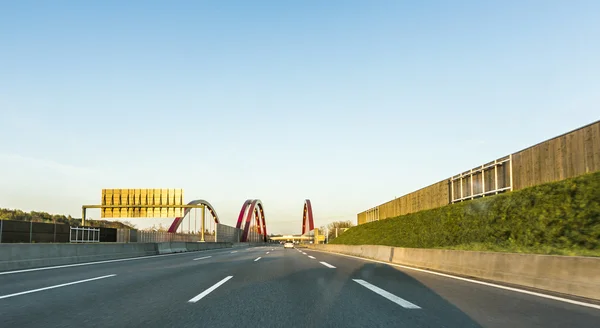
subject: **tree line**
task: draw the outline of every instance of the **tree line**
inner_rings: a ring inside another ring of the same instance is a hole
[[[336,232],[338,237],[341,233],[343,233],[347,228],[351,228],[355,225],[349,220],[346,221],[338,221],[332,222],[325,226],[321,226],[319,229],[320,231],[319,233],[324,235],[328,233],[328,240],[332,240],[332,239],[336,238]]]
[[[9,220],[46,223],[65,224],[72,226],[81,226],[81,219],[63,215],[51,214],[44,212],[39,212],[35,211],[27,212],[17,209],[0,208],[0,219],[5,220]],[[127,221],[121,222],[117,221],[97,220],[92,220],[86,219],[86,226],[109,228],[133,229],[136,226]]]

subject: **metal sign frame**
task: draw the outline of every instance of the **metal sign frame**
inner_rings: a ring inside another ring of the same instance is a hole
[[[82,205],[82,225],[86,224],[85,223],[87,209],[95,209],[118,208],[133,208],[142,209],[153,208],[151,209],[158,208],[173,208],[177,209],[196,208],[204,209],[206,205],[201,204],[197,205]],[[138,218],[143,218],[142,216]]]

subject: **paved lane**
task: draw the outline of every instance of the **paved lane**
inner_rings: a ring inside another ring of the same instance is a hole
[[[284,249],[278,246],[203,251],[128,261],[41,271],[0,275],[0,311],[2,326],[15,327],[56,327],[283,327],[488,327],[596,327],[600,319],[600,310],[593,309],[434,275],[395,268],[387,265],[310,250]],[[32,293],[9,296],[28,291]],[[56,286],[50,289],[36,290]]]
[[[308,255],[335,265],[337,270],[346,272],[355,279],[363,279],[393,294],[406,299],[420,306],[423,310],[418,312],[417,316],[422,316],[426,322],[435,322],[446,327],[461,327],[464,323],[463,319],[468,318],[473,323],[485,327],[597,327],[600,320],[600,310],[580,306],[553,300],[454,279],[422,272],[410,270],[373,262],[319,251],[305,250]],[[371,299],[374,303],[378,297],[372,295]]]
[[[1,296],[19,289],[24,290],[112,274],[117,276],[104,279],[0,300],[0,312],[3,323],[10,327],[39,327],[42,321],[45,327],[107,327],[148,325],[152,327],[165,327],[172,326],[171,322],[173,309],[185,305],[187,301],[222,278],[243,268],[247,262],[257,254],[258,250],[242,251],[232,254],[228,251],[220,250],[212,250],[143,260],[41,271],[10,275],[0,275]],[[213,256],[203,261],[194,261],[194,257]],[[17,287],[10,284],[21,280]]]

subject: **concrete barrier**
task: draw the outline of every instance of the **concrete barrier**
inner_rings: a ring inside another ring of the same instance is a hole
[[[186,246],[185,246],[188,251],[197,251],[214,249],[229,248],[233,247],[233,244],[228,242],[185,242]]]
[[[233,247],[249,247],[264,246],[268,246],[272,244],[261,242],[257,243],[251,242],[238,242],[240,243],[235,243],[234,242]]]
[[[0,271],[7,271],[40,267],[72,264],[88,262],[165,254],[177,252],[197,251],[221,248],[232,248],[232,243],[204,243],[167,242],[163,243],[109,243],[87,244],[0,244]]]
[[[154,255],[157,254],[157,248],[155,243],[139,243],[123,244],[111,243],[109,244],[0,244],[0,271],[14,270],[38,267],[70,264],[95,261]]]
[[[309,245],[310,248],[362,257],[420,268],[428,269],[463,276],[471,277],[509,284],[518,285],[591,299],[600,300],[600,258],[588,257],[506,253],[407,248],[370,245],[353,246],[349,245]]]
[[[156,243],[157,247],[157,254],[166,254],[173,253],[173,252],[171,248],[171,243],[169,242],[159,242],[161,243]]]
[[[189,250],[186,247],[186,242],[171,242],[171,251],[175,253],[186,252]]]

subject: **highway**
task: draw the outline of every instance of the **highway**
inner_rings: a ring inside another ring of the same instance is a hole
[[[0,272],[0,311],[2,327],[286,327],[589,327],[597,327],[600,322],[600,309],[578,305],[431,274],[333,254],[303,249],[284,249],[279,245],[258,247],[225,249],[197,252],[171,254],[140,259],[17,272]]]

